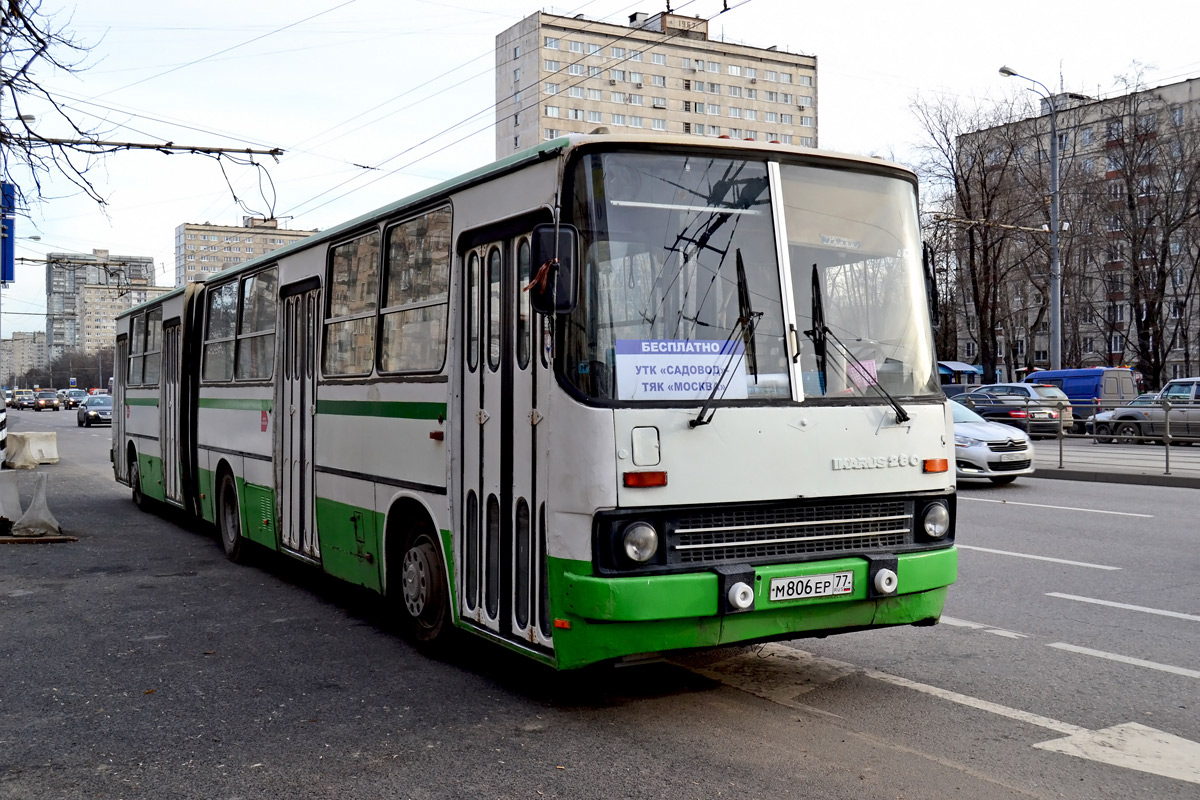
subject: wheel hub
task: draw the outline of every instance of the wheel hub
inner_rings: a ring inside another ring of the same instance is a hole
[[[429,598],[429,578],[431,570],[431,565],[426,549],[427,545],[422,545],[408,550],[405,554],[402,566],[402,583],[404,602],[409,612],[414,618],[420,616],[424,610]]]

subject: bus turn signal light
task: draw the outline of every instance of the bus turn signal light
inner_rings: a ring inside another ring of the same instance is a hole
[[[926,459],[924,462],[924,467],[923,471],[926,473],[943,473],[948,471],[948,459]]]
[[[667,475],[666,471],[639,471],[637,472],[627,472],[623,473],[623,482],[625,487],[630,488],[637,488],[658,487],[667,485]]]

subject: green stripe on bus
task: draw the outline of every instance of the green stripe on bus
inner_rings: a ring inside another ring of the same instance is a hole
[[[202,408],[261,411],[273,411],[273,401],[269,399],[223,398],[211,398],[199,398],[198,407]]]
[[[126,397],[124,401],[125,405],[130,406],[146,406],[157,407],[159,404],[158,398],[152,397]]]
[[[444,419],[447,407],[446,403],[425,402],[327,400],[317,400],[317,414],[348,416],[357,416],[429,420]]]

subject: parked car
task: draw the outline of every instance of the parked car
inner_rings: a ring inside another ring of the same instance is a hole
[[[1165,437],[1168,431],[1168,418],[1170,434],[1173,440],[1177,437],[1185,437],[1189,439],[1200,439],[1200,376],[1170,380],[1158,395],[1156,403],[1146,406],[1139,411],[1146,417],[1141,426],[1143,435],[1154,437]],[[1163,401],[1170,406],[1169,410],[1164,408]]]
[[[1007,392],[1015,393],[1044,405],[1058,409],[1064,421],[1064,430],[1068,432],[1084,433],[1083,419],[1078,420],[1077,426],[1070,398],[1059,388],[1049,384],[1018,382],[1000,383],[982,385],[980,389],[1001,389]]]
[[[85,399],[79,406],[77,410],[77,424],[81,427],[89,427],[95,424],[111,424],[113,404],[111,395],[93,395]]]
[[[1043,404],[1024,395],[1010,392],[1002,388],[985,388],[955,396],[951,399],[973,410],[987,420],[1013,426],[1034,436],[1056,436],[1059,428],[1059,409]]]
[[[12,406],[13,402],[13,390],[4,390],[5,400],[5,406]]]
[[[65,408],[73,408],[79,406],[88,396],[84,390],[80,389],[68,389],[61,392],[62,400]]]
[[[1145,407],[1158,404],[1158,393],[1144,393],[1123,406],[1098,413],[1087,419],[1085,426],[1086,432],[1095,436],[1095,442],[1104,444],[1111,443],[1115,440],[1121,443],[1137,442],[1142,432],[1143,424],[1147,422]]]
[[[52,391],[42,391],[37,393],[33,407],[36,411],[51,410],[58,411],[61,407],[59,398],[56,392]]]
[[[1013,430],[1012,426],[989,421],[962,405],[956,403],[952,405],[955,448],[956,474],[959,479],[985,478],[997,484],[1011,483],[1017,476],[1033,474],[1033,447],[1026,435]]]

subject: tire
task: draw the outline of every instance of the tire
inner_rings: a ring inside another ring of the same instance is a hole
[[[84,427],[84,423],[81,419],[80,421],[77,417],[77,426],[79,427]]]
[[[430,534],[422,532],[407,539],[401,557],[399,575],[399,590],[395,599],[395,605],[401,616],[405,633],[421,646],[444,646],[452,628],[446,572],[439,547]]]
[[[91,427],[92,425],[90,418],[87,418],[82,424],[86,427]]]
[[[1113,442],[1109,425],[1105,423],[1095,425],[1094,431],[1096,444],[1109,444]]]
[[[998,476],[990,477],[989,480],[996,485],[1003,485],[1011,483],[1018,477],[1014,475],[1007,475],[1005,476]]]
[[[238,503],[236,482],[231,473],[226,471],[222,473],[218,494],[217,521],[218,533],[227,558],[234,563],[240,563],[246,560],[248,547],[247,543],[240,531],[240,507]]]
[[[1134,437],[1140,437],[1142,432],[1141,427],[1136,421],[1126,420],[1116,422],[1114,431],[1116,442],[1124,444],[1135,443],[1140,443],[1140,439]]]
[[[136,461],[136,453],[134,459],[130,466],[130,482],[132,493],[132,499],[135,505],[140,509],[144,511],[148,510],[149,502],[141,490],[140,469]]]

